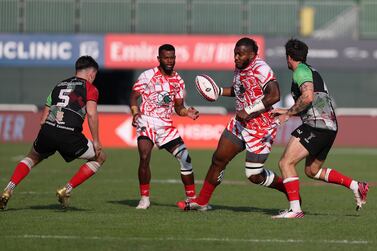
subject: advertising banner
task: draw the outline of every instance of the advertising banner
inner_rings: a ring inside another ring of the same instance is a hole
[[[20,142],[33,142],[33,141],[37,135],[39,128],[40,130],[40,125],[41,113],[30,112],[26,112],[0,111],[0,143],[13,142],[13,143]]]
[[[377,45],[376,41],[368,40],[355,40],[345,39],[327,40],[301,39],[309,46],[308,61],[309,63],[317,67],[339,69],[377,69]],[[285,48],[284,46],[288,39],[282,38],[269,38],[265,40],[265,53],[266,59],[270,66],[274,68],[275,67],[286,68],[286,61]]]
[[[188,118],[176,116],[173,117],[174,124],[188,147],[194,149],[215,149],[219,139],[228,122],[233,115],[208,115],[202,114],[198,120],[194,121]],[[33,142],[40,128],[41,112],[14,112],[0,111],[0,143]],[[135,128],[131,126],[132,118],[129,114],[117,113],[99,113],[100,127],[100,136],[103,146],[109,148],[131,148],[136,147],[136,133]],[[360,137],[359,131],[372,132],[377,128],[377,116],[338,116],[338,122],[340,128],[335,142],[335,146],[342,147],[377,147],[377,134],[372,133],[367,137]],[[274,144],[282,146],[286,145],[291,136],[290,134],[301,122],[299,118],[292,118],[282,126],[280,126]],[[86,120],[84,126],[84,134],[90,138],[90,133]]]
[[[21,34],[23,35],[0,34],[0,66],[27,66],[31,67],[36,66],[52,66],[71,67],[79,56],[84,55],[89,55],[96,59],[99,64],[103,66],[103,36],[97,35],[57,35],[35,34]]]
[[[127,68],[129,69],[155,67],[157,62],[158,48],[160,45],[168,43],[174,45],[176,49],[176,69],[196,69],[219,70],[234,70],[234,48],[235,44],[242,36],[210,35],[172,35],[150,34],[107,34],[105,37],[105,68]],[[264,58],[264,38],[261,36],[249,36],[256,41],[259,47],[259,55]]]
[[[100,65],[110,69],[142,69],[155,66],[157,61],[158,47],[165,43],[173,44],[176,48],[177,61],[176,66],[177,70],[188,69],[195,70],[199,69],[212,70],[234,70],[234,48],[236,41],[244,36],[228,35],[186,35],[174,34],[170,35],[156,34],[121,34],[89,35],[63,34],[58,35],[46,34],[16,34],[0,33],[0,66],[31,67],[35,66],[52,67],[71,67],[75,60],[81,55],[90,55],[95,58]],[[339,69],[377,69],[377,43],[373,40],[355,40],[347,39],[327,40],[303,39],[310,47],[308,58],[309,62],[317,67]],[[289,38],[265,38],[259,35],[249,35],[258,43],[260,56],[266,60],[272,68],[286,68],[284,45]]]
[[[201,115],[199,120],[194,121],[190,118],[175,116],[173,117],[174,125],[178,130],[186,145],[192,148],[215,148],[222,132],[231,116],[229,115]],[[100,123],[100,135],[102,143],[104,147],[136,147],[136,131],[134,127],[132,127],[132,116],[125,114],[107,114],[103,113],[99,115]],[[90,135],[89,127],[85,124],[84,128],[84,132],[86,135]]]

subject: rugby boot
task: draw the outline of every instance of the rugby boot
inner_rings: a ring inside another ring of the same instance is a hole
[[[290,208],[289,210],[285,210],[281,211],[278,215],[275,215],[270,218],[275,219],[283,219],[298,218],[302,218],[304,217],[304,213],[302,211],[298,212],[293,212]]]
[[[9,200],[12,195],[12,191],[10,190],[5,190],[2,195],[0,201],[0,209],[2,210],[6,210],[6,207]]]
[[[144,210],[149,208],[150,206],[150,201],[148,196],[142,196],[137,207],[135,208],[138,209],[144,209]]]
[[[68,192],[66,187],[64,187],[62,188],[57,190],[56,195],[60,204],[61,204],[62,208],[64,209],[68,208],[69,204],[70,192]]]
[[[357,206],[356,207],[356,211],[357,211],[361,210],[362,206],[367,203],[367,194],[369,190],[369,186],[368,183],[364,182],[358,182],[358,189],[355,193],[355,198]]]
[[[192,200],[188,199],[184,200],[186,201],[181,201],[177,202],[177,206],[181,209],[185,211],[193,210],[202,211],[207,211],[212,209],[212,207],[211,206],[207,204],[205,205],[201,205],[197,203],[195,199]]]

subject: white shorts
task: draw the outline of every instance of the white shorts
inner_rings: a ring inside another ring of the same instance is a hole
[[[227,125],[227,130],[235,136],[241,141],[242,141],[248,152],[255,154],[270,154],[273,142],[276,136],[277,131],[276,127],[272,127],[251,129],[241,126],[243,125],[233,117]]]
[[[137,138],[142,137],[147,137],[160,148],[162,146],[171,141],[180,137],[177,129],[172,125],[172,120],[168,121],[160,118],[145,116],[147,115],[141,115],[137,121],[137,129],[136,127]]]

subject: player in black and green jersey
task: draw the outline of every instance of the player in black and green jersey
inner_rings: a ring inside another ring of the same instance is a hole
[[[97,88],[92,83],[96,76],[98,69],[98,64],[91,56],[81,56],[76,62],[75,66],[76,72],[75,76],[64,80],[58,83],[51,92],[47,99],[43,113],[41,123],[41,128],[35,141],[32,148],[25,158],[18,163],[11,178],[0,199],[0,209],[4,210],[16,186],[26,177],[33,167],[56,152],[57,150],[65,160],[69,162],[77,158],[82,159],[86,159],[87,161],[63,188],[57,190],[57,198],[64,208],[68,206],[68,201],[72,190],[97,172],[106,159],[105,153],[103,152],[99,137],[98,126],[98,114],[97,110],[98,92]],[[88,140],[82,133],[82,127],[87,114],[88,119],[88,123],[93,140]]]
[[[308,46],[302,41],[295,39],[291,39],[285,44],[286,54],[286,58],[288,67],[293,73],[293,78],[291,90],[295,103],[293,106],[288,109],[281,108],[273,109],[279,123],[283,123],[293,116],[300,116],[302,120],[303,124],[292,132],[292,136],[279,162],[279,166],[284,179],[283,183],[287,191],[288,197],[291,207],[272,218],[302,218],[305,214],[301,211],[299,188],[299,179],[295,167],[301,160],[305,159],[305,172],[308,177],[330,183],[342,185],[352,190],[354,194],[358,211],[365,204],[368,190],[368,184],[364,182],[358,182],[344,175],[333,169],[322,167],[336,137],[338,127],[332,99],[321,76],[316,70],[306,63],[308,51]]]

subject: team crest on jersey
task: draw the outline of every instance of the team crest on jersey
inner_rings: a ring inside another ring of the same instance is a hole
[[[56,122],[59,124],[64,124],[63,117],[64,119],[64,112],[62,111],[57,111],[56,116]]]
[[[172,99],[169,94],[170,93],[163,91],[165,92],[160,92],[157,97],[158,105],[163,106],[169,105],[172,101]]]

